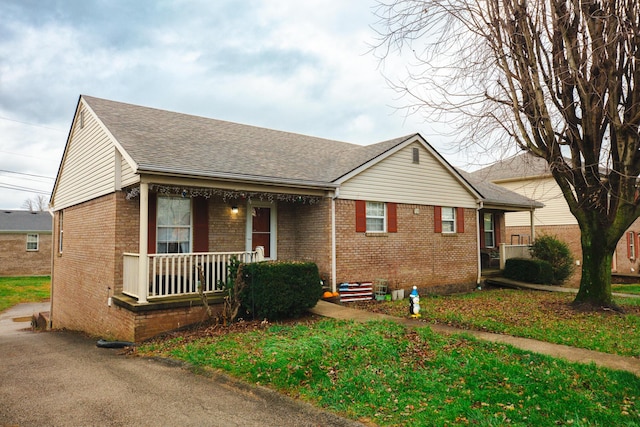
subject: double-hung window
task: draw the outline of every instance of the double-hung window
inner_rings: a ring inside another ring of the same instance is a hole
[[[366,202],[366,232],[385,232],[386,214],[385,203],[381,202]]]
[[[483,219],[484,223],[484,230],[485,248],[495,248],[495,238],[494,221],[494,217],[492,213],[484,213]]]
[[[169,197],[158,197],[157,204],[157,253],[187,253],[191,252],[191,198]]]
[[[456,233],[456,209],[452,207],[442,207],[442,233]]]
[[[38,251],[39,243],[39,235],[37,234],[27,234],[26,249],[28,251]]]

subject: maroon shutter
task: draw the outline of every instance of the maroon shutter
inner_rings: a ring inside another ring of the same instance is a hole
[[[208,200],[202,197],[197,197],[192,199],[193,219],[193,252],[209,252],[208,220]]]
[[[440,206],[434,206],[434,232],[437,233],[442,233],[442,210]]]
[[[464,233],[464,208],[462,208],[458,207],[457,209],[456,207],[456,222],[457,220],[456,228],[456,232],[459,233]]]
[[[356,232],[366,232],[366,201],[357,200],[355,203],[356,219]]]
[[[485,228],[484,223],[484,213],[480,215],[479,216],[479,227],[480,243],[480,247],[482,248],[486,248]],[[495,222],[494,224],[494,229],[495,227]]]
[[[387,203],[387,232],[392,233],[398,233],[398,205],[395,203]]]
[[[148,250],[147,248],[149,254],[156,254],[156,231],[157,209],[157,195],[154,193],[149,193],[148,198]]]
[[[503,216],[501,215],[495,214],[493,215],[494,221],[494,233],[495,247],[499,247],[501,241],[500,224],[502,220]]]
[[[397,203],[387,203],[387,232],[392,233],[397,233]]]

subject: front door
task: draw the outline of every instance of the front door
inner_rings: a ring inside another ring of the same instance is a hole
[[[266,259],[277,259],[277,250],[276,245],[277,239],[276,235],[277,229],[277,218],[276,205],[268,202],[250,202],[247,209],[246,236],[247,243],[246,248],[247,251],[254,251],[258,245],[264,247],[264,255]]]
[[[257,246],[264,246],[264,255],[266,259],[271,257],[270,243],[271,241],[271,207],[254,207],[252,213],[252,251],[254,251]]]

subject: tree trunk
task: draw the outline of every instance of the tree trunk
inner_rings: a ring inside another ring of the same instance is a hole
[[[611,308],[618,311],[619,309],[612,300],[611,295],[611,271],[613,254],[615,247],[607,244],[605,236],[605,231],[596,226],[592,226],[588,229],[582,226],[581,240],[583,256],[582,265],[582,273],[579,291],[573,303],[574,307],[583,307],[589,309],[596,309]]]

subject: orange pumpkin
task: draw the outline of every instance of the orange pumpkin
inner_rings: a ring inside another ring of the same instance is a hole
[[[328,298],[332,298],[334,296],[332,292],[328,291],[327,291],[323,293],[323,298],[328,299]]]

